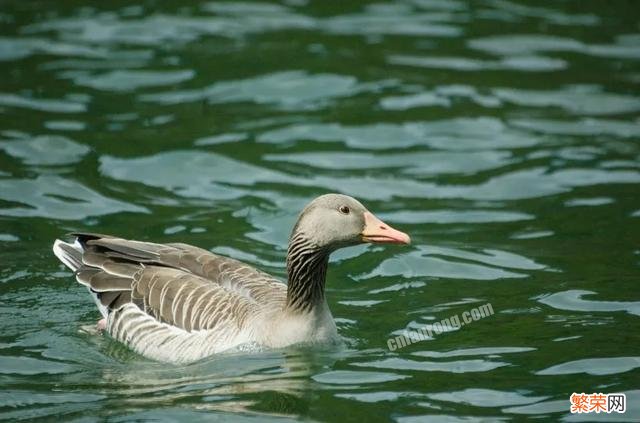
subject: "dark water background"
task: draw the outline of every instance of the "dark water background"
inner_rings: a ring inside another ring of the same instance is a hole
[[[144,1],[1,1],[0,21],[0,419],[73,421],[202,420],[424,421],[471,422],[540,418],[567,421],[640,420],[640,95],[640,6],[634,1],[464,1],[419,0],[379,3],[290,0],[280,3]],[[50,253],[52,239],[69,231],[82,229],[146,240],[190,243],[238,258],[283,278],[287,236],[299,210],[311,198],[332,190],[354,195],[386,221],[412,235],[412,247],[357,247],[337,255],[330,269],[327,296],[346,346],[326,349],[295,348],[230,355],[183,367],[161,365],[138,357],[112,341],[83,330],[99,317],[89,297]],[[391,353],[386,346],[387,338],[455,315],[488,302],[496,315]],[[568,397],[573,392],[626,392],[628,411],[626,415],[570,415]]]

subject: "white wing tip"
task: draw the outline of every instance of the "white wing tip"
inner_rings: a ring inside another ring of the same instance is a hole
[[[77,263],[74,259],[63,247],[63,245],[70,248],[74,249],[80,253],[83,251],[77,247],[80,245],[73,245],[60,240],[56,239],[52,248],[53,252],[58,259],[69,268],[74,271],[78,269],[81,263]]]

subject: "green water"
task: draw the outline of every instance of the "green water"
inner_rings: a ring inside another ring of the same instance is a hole
[[[469,422],[530,419],[640,421],[640,95],[640,7],[634,2],[542,2],[418,0],[388,3],[286,1],[282,3],[170,2],[3,1],[0,11],[0,364],[0,418],[11,420],[88,421],[258,421],[303,419],[313,421],[415,421]],[[181,367],[153,363],[89,329],[99,317],[89,296],[50,252],[53,239],[71,230],[87,230],[158,242],[186,242],[237,258],[283,278],[287,236],[299,210],[313,197],[333,190],[356,196],[381,218],[412,236],[412,246],[361,246],[336,254],[330,268],[327,297],[345,345],[325,348],[292,347],[283,350],[236,353]],[[387,349],[387,339],[468,311],[489,302],[496,314],[395,351]],[[626,393],[628,413],[570,415],[568,398],[572,392]]]

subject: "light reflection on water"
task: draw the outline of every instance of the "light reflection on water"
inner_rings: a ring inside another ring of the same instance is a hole
[[[7,419],[207,420],[214,417],[242,420],[365,420],[372,416],[399,421],[500,421],[527,416],[578,420],[568,413],[571,392],[627,392],[629,410],[625,420],[638,419],[638,355],[640,199],[639,32],[627,3],[589,4],[579,10],[553,2],[407,0],[402,2],[336,5],[303,2],[201,2],[190,5],[74,5],[8,3],[1,15],[0,52],[4,81],[0,96],[0,272],[0,417]],[[142,239],[191,243],[246,261],[283,278],[287,236],[300,209],[312,197],[330,190],[358,196],[374,213],[411,234],[414,245],[406,248],[362,246],[339,252],[332,260],[327,295],[345,345],[266,351],[250,349],[183,367],[169,367],[145,360],[90,329],[98,316],[89,298],[49,253],[52,240],[68,231],[84,229]],[[490,302],[496,315],[390,353],[386,339]]]

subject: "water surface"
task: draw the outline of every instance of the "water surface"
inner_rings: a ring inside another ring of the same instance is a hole
[[[278,3],[250,2],[3,2],[0,39],[0,261],[0,418],[12,420],[121,421],[161,420],[316,421],[517,421],[525,417],[572,421],[640,420],[640,243],[640,39],[638,7],[628,2],[565,3],[497,0],[478,2],[427,0],[337,3],[291,0]],[[242,351],[182,367],[161,365],[141,358],[91,329],[99,316],[88,295],[51,253],[52,240],[71,230],[87,230],[161,242],[186,242],[246,261],[284,279],[287,236],[301,207],[313,197],[334,190],[355,196],[389,223],[411,234],[412,246],[360,246],[335,254],[326,292],[344,343],[342,347],[313,348],[298,346],[276,351]],[[387,339],[464,312],[489,302],[496,314],[395,351],[387,349]],[[568,398],[572,392],[625,392],[629,403],[627,415],[570,415]]]

